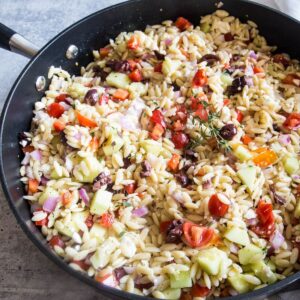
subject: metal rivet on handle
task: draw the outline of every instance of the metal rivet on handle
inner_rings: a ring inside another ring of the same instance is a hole
[[[35,84],[36,86],[37,91],[43,91],[45,88],[46,84],[46,80],[44,76],[39,76],[37,79]]]
[[[70,45],[67,50],[66,53],[67,60],[68,59],[73,59],[77,57],[79,51],[77,46],[73,45]]]

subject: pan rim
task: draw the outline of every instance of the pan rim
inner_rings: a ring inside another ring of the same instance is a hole
[[[19,225],[27,236],[39,250],[60,268],[79,280],[91,286],[101,293],[101,292],[107,296],[115,296],[126,299],[132,298],[135,300],[151,300],[152,298],[131,293],[106,286],[97,282],[83,273],[77,271],[73,269],[58,256],[48,247],[46,242],[44,243],[38,239],[36,235],[32,233],[26,223],[22,218],[16,207],[8,189],[8,186],[3,165],[3,150],[1,146],[0,157],[0,179],[4,195]],[[9,92],[2,109],[0,120],[0,145],[2,145],[4,125],[8,108],[15,92],[23,78],[37,59],[60,38],[65,34],[90,19],[102,13],[136,3],[142,2],[145,0],[129,0],[105,8],[97,11],[83,18],[72,24],[60,32],[46,43],[30,61],[26,65],[16,79]],[[281,290],[300,279],[300,270],[298,272],[276,283],[248,293],[230,297],[221,298],[225,300],[241,300],[254,299],[260,296],[267,296]],[[275,14],[280,15],[296,23],[300,26],[300,21],[282,12],[276,10],[265,5],[247,0],[233,0],[236,2],[243,2],[251,6],[257,6],[267,10],[271,11]]]

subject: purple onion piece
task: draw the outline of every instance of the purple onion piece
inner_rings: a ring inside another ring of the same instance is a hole
[[[141,207],[136,209],[135,208],[132,212],[132,214],[137,217],[142,217],[148,214],[149,212],[148,208],[144,206]]]
[[[49,212],[49,213],[53,212],[56,206],[58,201],[59,201],[59,197],[51,197],[47,198],[43,205],[43,209],[45,212]]]
[[[90,200],[88,195],[85,189],[84,188],[80,188],[79,191],[80,198],[82,199],[86,206],[90,206],[89,205]]]
[[[203,182],[202,185],[203,189],[208,189],[212,188],[212,184],[211,180],[207,180]]]
[[[279,249],[284,242],[285,240],[282,234],[277,230],[276,230],[271,237],[270,240],[271,245],[274,249],[275,250]]]
[[[34,160],[36,160],[40,161],[42,159],[42,155],[40,150],[35,150],[31,152],[30,155]]]
[[[22,165],[28,165],[30,160],[30,153],[26,152],[24,157],[22,161],[21,162]]]
[[[46,177],[44,176],[42,176],[41,179],[41,184],[42,186],[46,186],[48,181],[50,180]]]

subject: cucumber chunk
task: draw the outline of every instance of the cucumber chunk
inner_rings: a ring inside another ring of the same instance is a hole
[[[245,265],[255,263],[264,259],[265,255],[262,249],[252,244],[249,244],[242,249],[238,251],[239,262],[243,265]]]
[[[237,274],[233,276],[228,278],[228,281],[233,288],[239,293],[245,293],[249,291],[254,287],[244,279],[244,275],[242,274]]]
[[[94,223],[89,233],[91,238],[95,238],[100,245],[106,239],[107,235],[107,229],[101,226],[100,224]]]
[[[232,227],[225,232],[224,237],[230,241],[245,246],[249,244],[250,242],[249,236],[248,235],[247,230],[236,227]]]
[[[134,82],[130,84],[129,88],[128,88],[131,93],[136,97],[138,96],[142,96],[146,94],[147,92],[147,90],[146,85],[140,82]]]
[[[57,191],[50,187],[46,187],[45,189],[40,196],[38,201],[40,205],[43,205],[46,200],[50,197],[58,197],[59,195],[59,193]]]
[[[157,156],[160,154],[163,149],[162,150],[162,145],[160,143],[153,140],[145,140],[140,142],[140,146],[148,153],[150,153]]]
[[[74,175],[75,177],[78,181],[92,183],[95,178],[102,170],[102,166],[95,156],[89,155],[81,160],[79,164],[75,166],[74,171]]]
[[[112,195],[114,195],[110,192],[102,190],[98,190],[94,195],[94,196],[92,199],[90,207],[90,211],[92,214],[101,215],[106,212],[107,212],[111,204]]]
[[[192,282],[191,278],[190,273],[189,271],[180,271],[180,272],[172,274],[170,274],[170,284],[171,288],[183,288],[190,287],[192,286]]]
[[[283,163],[285,171],[290,175],[291,175],[298,171],[299,167],[299,162],[297,158],[293,156],[288,155],[283,158]]]
[[[75,229],[77,232],[81,230],[81,224],[85,222],[89,214],[89,213],[86,209],[85,211],[77,212],[72,213],[71,218],[72,221]]]
[[[119,136],[117,132],[114,132],[108,139],[104,145],[103,148],[104,154],[107,156],[111,155],[116,152],[120,150],[124,144],[124,139]]]
[[[248,192],[252,193],[253,192],[256,179],[256,168],[252,166],[249,166],[238,170],[237,174],[238,176],[241,180],[244,185],[246,185]]]
[[[231,74],[226,73],[222,73],[220,77],[221,83],[222,81],[222,85],[225,89],[226,87],[231,85],[233,81],[233,78],[229,75]]]
[[[162,64],[162,71],[165,76],[170,76],[175,73],[178,68],[180,67],[181,63],[181,61],[177,60],[172,60],[168,57],[166,57]]]
[[[107,76],[106,81],[110,86],[112,86],[118,88],[126,89],[129,85],[131,82],[129,78],[126,74],[122,73],[112,72]]]
[[[234,150],[233,152],[236,157],[240,160],[243,161],[247,161],[251,159],[252,159],[252,155],[250,151],[242,145],[238,145]]]
[[[276,276],[272,271],[270,267],[263,261],[259,261],[259,262],[252,264],[251,267],[256,277],[257,276],[262,282],[266,283],[271,284],[277,281],[277,277]]]
[[[201,268],[202,269],[209,275],[216,275],[221,272],[222,273],[226,272],[226,270],[231,261],[227,258],[227,254],[223,251],[215,247],[210,248],[206,249],[200,251],[197,258],[197,261]]]

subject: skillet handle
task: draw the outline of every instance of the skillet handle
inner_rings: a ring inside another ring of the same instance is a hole
[[[37,46],[30,42],[10,28],[1,23],[0,24],[0,48],[1,48],[20,54],[29,58],[33,57],[39,50]]]

